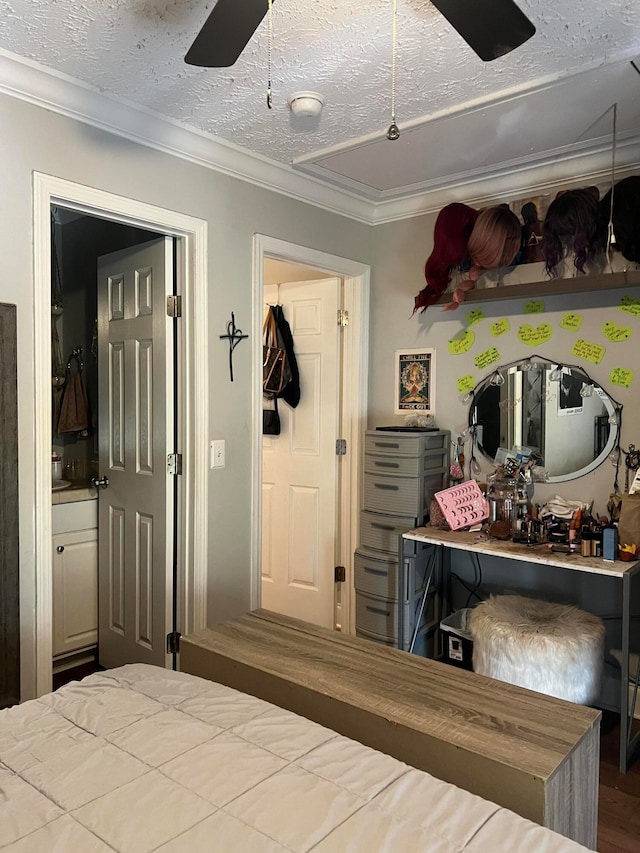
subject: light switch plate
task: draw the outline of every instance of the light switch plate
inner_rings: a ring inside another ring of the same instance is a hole
[[[212,440],[210,443],[210,468],[220,468],[225,467],[225,440]]]

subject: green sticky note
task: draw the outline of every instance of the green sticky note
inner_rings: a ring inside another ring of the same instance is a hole
[[[544,300],[533,300],[525,303],[524,313],[527,314],[544,313]]]
[[[560,323],[561,328],[571,331],[578,331],[583,322],[583,318],[581,315],[570,312],[566,312]]]
[[[491,324],[490,329],[491,333],[495,338],[503,334],[504,334],[510,330],[510,326],[509,322],[505,317]]]
[[[457,388],[460,393],[465,393],[473,390],[475,386],[475,382],[473,376],[470,374],[464,376],[457,379]]]
[[[453,355],[457,355],[465,353],[471,348],[475,340],[475,335],[473,331],[466,329],[458,334],[448,342],[448,346],[449,352]]]
[[[495,362],[500,360],[501,356],[497,349],[494,347],[490,347],[490,348],[481,353],[474,358],[474,363],[478,369],[483,369]]]
[[[636,317],[640,317],[640,299],[630,296],[623,296],[621,299],[621,303],[618,309]]]
[[[521,342],[531,346],[537,346],[550,340],[552,336],[552,326],[548,323],[541,323],[536,327],[526,324],[521,325],[518,330],[518,337]]]
[[[624,388],[630,388],[633,380],[634,372],[633,370],[619,367],[614,367],[611,372],[610,377],[610,381],[612,384],[620,386]]]
[[[469,312],[467,316],[467,325],[471,326],[477,323],[485,317],[484,310],[480,307],[478,307]]]
[[[592,342],[589,342],[583,339],[578,339],[575,343],[571,351],[572,354],[583,359],[596,364],[600,363],[606,351],[604,347]]]
[[[602,329],[603,333],[608,340],[612,342],[622,342],[628,340],[632,335],[632,329],[628,326],[618,326],[614,321],[608,321],[603,324]]]

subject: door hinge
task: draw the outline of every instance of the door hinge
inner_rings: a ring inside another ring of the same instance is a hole
[[[181,633],[177,631],[173,631],[166,635],[166,644],[167,654],[175,654],[179,653],[179,649],[180,643]]]
[[[172,454],[168,454],[167,459],[167,473],[170,475],[182,475],[182,454],[178,453],[174,453]]]
[[[172,295],[167,297],[167,315],[171,318],[178,318],[182,317],[182,297],[179,295]]]
[[[346,581],[346,570],[344,566],[336,566],[334,570],[334,577],[335,583],[341,583]]]
[[[349,314],[348,310],[338,309],[337,316],[337,325],[341,327],[345,327],[349,325]]]
[[[345,439],[336,439],[336,455],[341,456],[346,455],[347,451],[347,443]]]

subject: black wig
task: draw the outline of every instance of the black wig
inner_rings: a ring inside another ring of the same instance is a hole
[[[569,253],[573,252],[575,268],[584,273],[585,264],[604,248],[606,243],[606,228],[603,229],[598,213],[599,204],[597,192],[592,187],[567,191],[556,197],[549,207],[543,225],[543,236],[542,247],[547,273],[553,276],[558,265]]]

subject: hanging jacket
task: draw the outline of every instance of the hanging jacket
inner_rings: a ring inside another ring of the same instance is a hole
[[[294,351],[294,345],[292,333],[289,325],[284,316],[282,306],[276,304],[273,308],[279,338],[281,338],[286,354],[288,363],[291,371],[291,379],[282,390],[278,396],[293,408],[297,406],[300,400],[300,382],[299,371]]]

